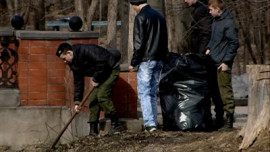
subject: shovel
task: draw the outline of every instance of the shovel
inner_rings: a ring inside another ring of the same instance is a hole
[[[57,137],[51,147],[52,150],[53,148],[54,150],[55,146],[65,131],[69,125],[75,117],[79,112],[75,112],[66,124]],[[93,88],[89,90],[89,92],[85,95],[83,99],[79,105],[81,108],[82,104],[83,106],[84,104],[92,92],[93,92],[94,88],[93,86]]]

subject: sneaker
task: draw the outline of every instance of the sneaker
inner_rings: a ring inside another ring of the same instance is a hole
[[[150,133],[157,131],[157,130],[156,126],[148,126],[150,127],[145,127],[145,130]]]
[[[123,131],[125,130],[123,126],[119,125],[115,126],[112,126],[108,133],[108,134],[112,135],[113,134],[118,134]]]

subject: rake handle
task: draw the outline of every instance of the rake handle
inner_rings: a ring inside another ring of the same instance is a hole
[[[51,149],[54,149],[56,144],[57,144],[59,140],[69,125],[78,113],[79,112],[75,112],[69,120],[61,131],[58,135],[51,147]],[[94,88],[93,86],[93,88],[89,90],[89,91],[85,96],[79,105],[80,106],[84,105],[84,104],[92,92],[93,92]]]

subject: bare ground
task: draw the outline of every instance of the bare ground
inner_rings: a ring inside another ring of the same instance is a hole
[[[180,131],[174,132],[165,132],[160,130],[155,133],[151,134],[143,132],[136,132],[126,131],[119,134],[113,135],[109,135],[98,137],[88,136],[78,139],[71,143],[62,145],[57,145],[56,149],[52,150],[49,149],[50,145],[38,145],[26,147],[19,151],[24,152],[41,152],[45,151],[50,152],[182,152],[180,151],[189,152],[193,152],[197,151],[202,152],[237,152],[242,139],[239,137],[238,133],[240,130],[236,129],[231,131],[224,131],[202,132],[184,132]],[[270,129],[261,133],[260,135],[251,147],[245,150],[242,150],[242,152],[270,152]],[[6,148],[1,150],[0,147],[0,151],[10,151]]]
[[[88,136],[83,137],[79,138],[68,144],[58,144],[54,150],[50,150],[51,144],[37,145],[33,145],[21,148],[20,148],[19,152],[144,152],[191,152],[235,152],[240,151],[239,149],[242,139],[239,135],[240,130],[245,124],[247,117],[247,109],[244,107],[236,107],[235,120],[236,120],[234,124],[236,129],[229,131],[198,132],[188,132],[178,131],[172,132],[159,130],[155,133],[151,134],[144,132],[133,132],[130,130],[114,135],[104,135],[105,133],[98,137]],[[245,150],[242,150],[242,152],[270,152],[270,126],[267,130],[262,131],[255,141],[251,147]],[[0,147],[0,152],[13,152],[7,147]]]

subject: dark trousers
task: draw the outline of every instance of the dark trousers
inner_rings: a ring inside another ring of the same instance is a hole
[[[95,89],[92,93],[89,98],[89,108],[90,110],[89,123],[98,121],[99,119],[101,108],[106,114],[110,114],[110,113],[115,111],[115,109],[111,98],[112,92],[120,72],[120,68],[118,65],[118,67],[114,69],[109,77],[106,81],[96,88]]]
[[[207,63],[208,79],[208,84],[209,90],[210,92],[209,97],[212,101],[215,107],[214,110],[216,114],[217,115],[215,115],[217,119],[222,118],[223,118],[224,112],[223,108],[223,104],[220,91],[219,88],[217,74],[217,67],[214,65],[210,63],[208,65]]]

